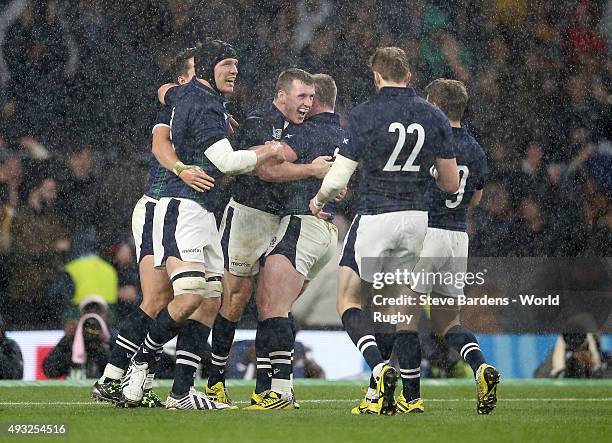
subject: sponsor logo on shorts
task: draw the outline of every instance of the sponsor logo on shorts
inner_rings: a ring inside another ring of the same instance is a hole
[[[189,249],[181,250],[181,253],[185,254],[194,253],[201,253],[202,251],[202,249],[200,248],[193,248]]]
[[[229,263],[233,266],[240,267],[250,267],[250,264],[245,262],[241,262],[233,260]]]

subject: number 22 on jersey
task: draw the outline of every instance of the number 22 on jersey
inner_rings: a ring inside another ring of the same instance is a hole
[[[383,171],[387,171],[392,172],[396,171],[415,172],[419,172],[420,168],[420,165],[415,165],[414,163],[423,146],[425,139],[425,132],[423,126],[417,123],[412,123],[406,129],[402,123],[394,122],[389,127],[388,132],[399,132],[398,140],[394,148],[383,169]],[[417,131],[417,138],[416,143],[404,165],[396,164],[397,159],[406,142],[406,133],[413,133]]]

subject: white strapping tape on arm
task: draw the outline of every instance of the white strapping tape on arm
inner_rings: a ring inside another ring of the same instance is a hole
[[[326,201],[336,197],[347,185],[351,177],[358,165],[358,163],[341,155],[337,155],[331,168],[325,177],[321,186],[320,192],[324,197]]]
[[[216,142],[206,149],[205,154],[210,161],[223,173],[232,175],[246,173],[252,171],[255,167],[257,163],[257,155],[254,151],[244,150],[234,151],[228,139],[224,138]]]

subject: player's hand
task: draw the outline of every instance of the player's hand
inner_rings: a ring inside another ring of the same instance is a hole
[[[335,197],[334,201],[336,202],[340,202],[345,199],[348,191],[347,187],[346,187]]]
[[[319,219],[325,220],[329,220],[332,219],[332,214],[322,211],[322,208],[318,208],[314,203],[314,198],[310,200],[309,205],[309,210],[310,208],[312,214]]]
[[[323,179],[327,173],[330,169],[333,163],[331,156],[320,156],[312,161],[311,166],[313,170],[312,176],[318,179]]]
[[[214,179],[205,173],[200,167],[190,165],[180,173],[179,178],[186,184],[193,189],[199,192],[204,192],[209,190],[214,187]]]
[[[284,155],[285,148],[283,144],[277,141],[266,141],[265,144],[269,147],[272,154],[272,158],[278,162],[281,163],[285,161],[285,153]]]
[[[235,133],[240,126],[238,122],[236,121],[232,115],[229,115],[228,119],[229,125],[229,134],[232,135]]]

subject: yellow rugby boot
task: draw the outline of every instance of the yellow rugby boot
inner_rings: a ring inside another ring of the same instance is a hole
[[[254,411],[277,410],[290,410],[295,409],[293,401],[289,400],[284,400],[279,393],[272,391],[267,391],[260,402],[253,405],[248,406],[244,409]]]
[[[237,406],[234,406],[232,401],[229,396],[226,388],[223,382],[219,382],[211,387],[205,386],[205,395],[213,401],[223,403],[230,405],[233,409],[237,409]]]
[[[378,400],[373,400],[364,398],[359,405],[351,409],[351,414],[355,415],[366,414],[373,414],[377,415],[380,414],[380,405]]]
[[[398,374],[395,368],[385,364],[378,379],[376,389],[378,397],[378,403],[380,407],[379,414],[382,415],[394,415],[396,412],[396,404],[394,394],[398,379]]]
[[[424,406],[424,402],[422,398],[418,398],[411,401],[407,401],[402,392],[397,399],[397,409],[398,413],[406,413],[404,414],[413,413],[421,413],[425,412]]]
[[[264,391],[260,393],[255,393],[257,392],[253,391],[251,397],[251,405],[255,405],[260,403],[267,392],[268,391]]]
[[[477,410],[478,414],[489,414],[495,409],[497,401],[496,391],[500,380],[500,375],[498,370],[489,364],[483,363],[478,369],[476,373],[477,399]]]

